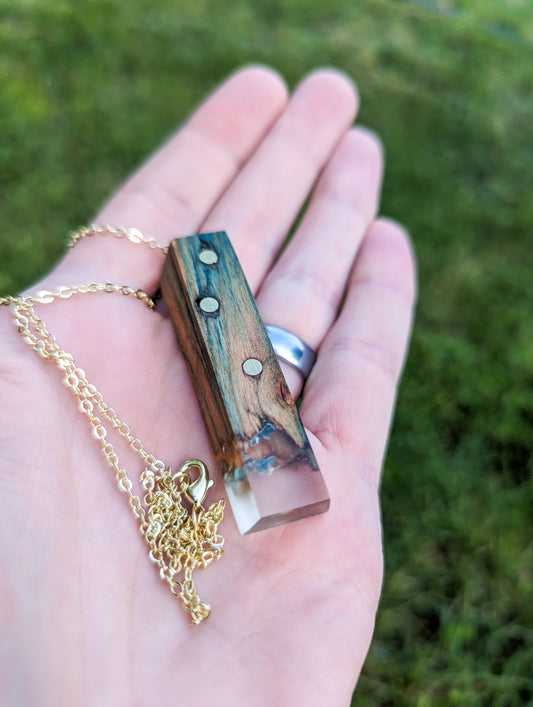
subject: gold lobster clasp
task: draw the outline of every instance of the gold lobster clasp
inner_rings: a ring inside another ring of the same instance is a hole
[[[178,473],[178,474],[185,473],[190,478],[189,471],[193,469],[198,470],[199,474],[195,481],[191,481],[185,489],[184,493],[191,502],[197,505],[202,504],[210,487],[214,484],[213,480],[210,480],[207,468],[203,462],[195,459],[196,460],[189,460],[183,464]]]

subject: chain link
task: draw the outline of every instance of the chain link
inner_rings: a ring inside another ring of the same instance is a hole
[[[146,236],[139,230],[135,228],[127,228],[117,227],[107,224],[103,225],[91,224],[72,233],[71,233],[66,247],[73,248],[81,239],[98,235],[110,235],[120,239],[126,238],[131,242],[137,244],[141,243],[147,245],[150,249],[162,251],[165,255],[168,251],[168,246],[161,244],[154,238],[150,236]]]
[[[55,291],[43,290],[38,291],[35,295],[28,296],[23,298],[10,296],[0,297],[0,305],[8,306],[16,302],[23,301],[32,304],[36,303],[41,304],[49,304],[58,298],[67,299],[77,294],[101,293],[117,293],[127,296],[132,295],[143,302],[150,309],[154,309],[155,303],[147,293],[140,289],[134,289],[125,285],[118,285],[109,283],[93,283],[69,287],[65,286],[58,287]]]
[[[199,599],[192,576],[194,568],[204,568],[213,560],[222,555],[224,539],[218,533],[218,526],[223,517],[225,502],[221,499],[205,509],[201,502],[195,502],[188,490],[192,482],[187,469],[196,466],[203,468],[207,479],[207,471],[200,461],[186,462],[177,473],[145,448],[141,440],[135,437],[127,423],[121,421],[114,409],[108,406],[99,390],[88,381],[85,372],[77,366],[73,356],[62,349],[44,322],[35,312],[34,304],[46,304],[78,294],[99,293],[116,293],[128,296],[134,296],[150,309],[154,308],[154,301],[142,290],[112,283],[91,283],[86,285],[59,287],[54,291],[42,290],[28,297],[0,297],[0,305],[12,307],[15,325],[26,343],[43,359],[53,362],[62,373],[64,383],[76,399],[79,411],[86,419],[108,465],[114,473],[117,486],[127,497],[130,508],[149,547],[149,558],[158,566],[161,579],[169,584],[171,593],[180,599],[184,609],[190,613],[191,623],[198,624],[210,614],[210,607]],[[114,445],[108,439],[108,433],[111,429],[126,440],[130,448],[143,460],[145,467],[140,479],[145,494],[142,499],[134,492],[134,485],[121,465]],[[137,230],[91,225],[72,234],[68,247],[72,247],[83,238],[97,234],[105,234],[143,244],[166,253],[168,249]],[[184,500],[189,501],[190,507],[182,504]],[[183,579],[179,581],[178,576],[183,570]],[[106,421],[112,427],[108,430],[105,425]]]

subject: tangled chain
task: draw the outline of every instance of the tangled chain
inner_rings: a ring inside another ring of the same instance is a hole
[[[196,568],[204,569],[212,560],[222,555],[223,538],[216,533],[223,516],[224,500],[213,503],[206,511],[200,504],[193,504],[190,514],[182,503],[183,497],[187,495],[187,487],[190,483],[190,478],[187,473],[180,470],[176,475],[167,467],[162,473],[158,474],[147,468],[140,479],[146,492],[144,499],[147,509],[144,535],[150,547],[149,558],[160,567],[161,577],[169,583],[172,592],[181,598],[184,608],[191,613],[193,623],[197,623],[208,616],[210,609],[209,605],[199,602],[192,578],[192,571]],[[184,569],[184,580],[180,583],[176,583],[173,578]]]
[[[193,569],[203,569],[213,560],[222,556],[224,539],[218,533],[218,526],[223,517],[225,501],[219,500],[205,509],[202,502],[212,482],[208,482],[207,470],[201,461],[195,460],[187,462],[175,473],[166,465],[145,449],[141,441],[133,435],[128,425],[120,420],[114,410],[108,406],[100,392],[87,379],[84,371],[77,366],[73,356],[63,350],[34,309],[34,304],[48,304],[59,298],[66,299],[78,294],[99,293],[115,293],[134,296],[152,310],[154,302],[144,291],[123,285],[91,283],[87,285],[61,287],[54,291],[43,290],[32,296],[0,298],[0,305],[10,306],[13,311],[15,325],[26,343],[44,359],[53,362],[63,374],[63,381],[77,399],[79,411],[86,417],[107,463],[114,472],[118,488],[127,495],[130,507],[139,524],[139,529],[149,547],[149,557],[159,568],[161,579],[167,582],[173,595],[180,599],[185,610],[190,613],[191,623],[198,624],[210,614],[210,606],[200,601],[192,577]],[[107,438],[106,420],[117,434],[126,439],[130,447],[144,461],[145,469],[140,477],[145,494],[142,500],[133,492],[133,483],[120,463],[114,446]],[[165,247],[134,229],[92,226],[81,230],[71,235],[71,246],[87,235],[106,233],[165,251]],[[189,473],[190,468],[196,468],[200,473],[199,479],[194,483]],[[203,485],[201,494],[191,492],[201,481]],[[179,581],[178,576],[183,570],[183,579]]]

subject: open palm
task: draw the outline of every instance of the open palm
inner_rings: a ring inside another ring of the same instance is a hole
[[[241,538],[229,512],[220,530],[226,537],[225,557],[195,576],[200,596],[214,607],[208,620],[194,629],[154,569],[127,505],[57,370],[32,352],[17,333],[7,307],[0,314],[0,388],[2,397],[0,435],[0,514],[2,705],[347,705],[371,639],[382,573],[378,481],[409,329],[414,292],[413,262],[406,236],[398,225],[377,217],[382,164],[379,142],[366,129],[350,127],[356,113],[357,95],[347,79],[334,71],[317,71],[302,82],[289,101],[281,80],[268,69],[253,67],[234,74],[194,114],[179,132],[114,195],[94,221],[139,229],[163,242],[182,235],[218,230],[227,230],[266,322],[289,329],[319,351],[317,361],[306,384],[300,413],[332,498],[326,514]],[[95,293],[40,307],[38,311],[56,337],[149,451],[176,468],[188,458],[200,458],[215,469],[198,405],[169,320],[129,297]],[[111,281],[155,292],[162,266],[161,253],[102,235],[83,240],[37,288]],[[142,471],[139,459],[119,441],[119,458],[133,479]],[[312,198],[294,236],[280,258],[278,252],[312,189]],[[294,395],[301,393],[302,381],[294,370],[284,369]],[[206,503],[225,495],[218,479]]]

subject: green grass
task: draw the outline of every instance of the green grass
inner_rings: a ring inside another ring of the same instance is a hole
[[[375,639],[353,702],[362,705],[520,705],[533,701],[533,547],[531,539],[532,500],[533,345],[530,229],[533,222],[531,126],[533,111],[533,5],[527,1],[470,0],[414,2],[331,0],[214,3],[203,0],[94,0],[80,4],[64,0],[0,0],[0,191],[0,293],[14,292],[39,277],[62,252],[65,233],[87,221],[114,186],[184,118],[191,106],[232,69],[247,61],[271,62],[292,84],[316,64],[335,64],[356,77],[363,97],[361,119],[381,134],[389,157],[382,211],[408,224],[420,259],[420,303],[411,352],[403,382],[383,482],[386,576]]]

